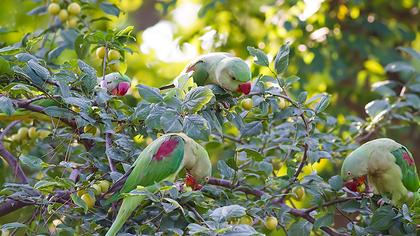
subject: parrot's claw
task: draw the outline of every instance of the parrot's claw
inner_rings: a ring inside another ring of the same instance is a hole
[[[383,198],[382,198],[378,200],[377,203],[379,206],[382,206],[386,204],[390,204],[390,201]]]

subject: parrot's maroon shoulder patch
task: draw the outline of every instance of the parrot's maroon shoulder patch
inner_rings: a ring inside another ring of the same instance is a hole
[[[178,140],[174,139],[168,139],[161,144],[158,150],[155,155],[154,154],[153,160],[158,160],[158,161],[162,160],[170,154],[175,149],[178,144]]]
[[[410,166],[415,164],[414,161],[407,152],[403,152],[403,158],[408,164]]]

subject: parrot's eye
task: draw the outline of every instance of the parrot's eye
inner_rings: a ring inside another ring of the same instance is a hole
[[[232,76],[231,79],[235,81],[236,81],[236,78]]]
[[[209,177],[205,177],[205,182],[208,182],[210,178]]]
[[[350,176],[351,174],[350,170],[349,172],[348,170],[347,175]]]

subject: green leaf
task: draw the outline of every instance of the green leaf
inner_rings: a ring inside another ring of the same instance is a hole
[[[406,100],[407,103],[411,106],[417,109],[420,109],[420,97],[414,94],[405,94]]]
[[[323,226],[331,226],[334,222],[334,215],[330,213],[327,213],[327,214],[315,220],[315,222],[313,226],[316,229],[318,229]]]
[[[48,79],[48,78],[50,75],[49,71],[44,67],[37,63],[35,60],[31,59],[32,60],[28,61],[28,66],[33,70],[35,74],[44,80]]]
[[[42,6],[37,7],[28,12],[27,15],[41,15],[46,13],[47,11],[47,7],[46,5],[42,5]]]
[[[172,132],[179,132],[183,130],[182,122],[181,118],[177,112],[171,110],[167,110],[161,115],[160,120],[160,122],[161,126],[165,132],[165,133]]]
[[[414,58],[418,60],[420,60],[420,53],[415,50],[411,48],[403,47],[398,47],[396,48],[407,53]]]
[[[78,194],[73,193],[72,195],[71,193],[71,198],[74,203],[78,206],[84,209],[85,213],[89,212],[88,211],[88,207],[86,203],[78,196],[76,195]]]
[[[330,100],[330,96],[328,94],[324,94],[324,95],[315,106],[314,111],[315,109],[315,113],[317,113],[317,114],[325,110],[329,104]]]
[[[388,206],[382,206],[376,210],[371,218],[371,221],[368,228],[380,231],[390,228],[392,220],[397,215],[394,211],[391,206],[387,205]]]
[[[37,169],[41,169],[43,162],[41,159],[35,156],[31,155],[21,155],[19,158],[20,161],[25,165],[30,168]]]
[[[160,118],[165,110],[166,109],[160,106],[154,106],[150,111],[150,112],[145,121],[146,126],[152,128],[156,129],[160,129],[161,127],[161,125]]]
[[[368,115],[373,118],[374,117],[378,114],[385,110],[389,108],[389,105],[387,100],[375,100],[370,102],[365,106],[365,110]]]
[[[385,70],[387,72],[398,73],[402,73],[402,72],[411,74],[415,72],[415,69],[409,64],[405,62],[393,62],[391,63],[386,65]]]
[[[332,177],[331,177],[328,182],[332,188],[332,189],[336,191],[340,190],[343,186],[343,181],[341,177],[337,175],[336,175]]]
[[[78,106],[79,107],[85,109],[89,108],[91,105],[92,104],[91,101],[83,98],[73,97],[66,97],[68,98],[63,98],[64,102],[70,105]]]
[[[27,225],[17,222],[13,222],[11,223],[3,224],[1,227],[2,230],[8,230],[18,228],[27,228]]]
[[[294,236],[303,235],[310,235],[310,233],[312,226],[310,223],[304,220],[299,220],[290,226],[290,227],[287,231],[289,236],[290,235]]]
[[[219,160],[217,163],[217,167],[219,170],[222,177],[223,178],[229,179],[233,178],[235,172],[234,169],[233,169],[227,165],[227,163],[223,160]]]
[[[210,131],[208,123],[204,118],[198,115],[189,115],[184,118],[183,125],[183,129],[186,134],[190,137],[194,139],[198,139],[202,140],[207,141],[210,135]]]
[[[0,56],[0,75],[5,74],[11,74],[12,72],[10,65],[10,64],[7,60]]]
[[[9,116],[13,114],[15,111],[14,107],[13,106],[12,100],[5,96],[1,96],[0,99],[0,111],[5,113]]]
[[[248,158],[250,158],[256,161],[260,161],[264,160],[264,156],[259,152],[252,149],[246,148],[242,148],[238,150],[238,152],[242,152],[243,151],[247,154]]]
[[[246,123],[244,127],[242,127],[241,132],[241,136],[243,137],[247,137],[254,136],[260,133],[262,133],[261,132],[263,128],[262,123],[259,121],[252,121],[254,122]]]
[[[306,101],[307,97],[307,94],[309,94],[305,91],[304,91],[300,93],[297,98],[297,101],[302,104]]]
[[[105,13],[116,16],[118,17],[120,13],[120,9],[114,4],[108,3],[102,3],[101,2],[100,7]]]
[[[73,119],[74,117],[74,116],[68,109],[62,108],[55,106],[51,106],[46,108],[42,111],[46,114],[52,117],[56,117],[68,119]]]
[[[217,222],[221,222],[234,218],[240,217],[245,215],[246,213],[246,208],[243,207],[239,205],[228,205],[230,206],[225,206],[214,209],[210,215],[210,216],[213,220]]]
[[[141,97],[147,101],[151,103],[155,103],[162,102],[163,100],[163,98],[161,94],[160,93],[159,89],[155,88],[140,84],[141,85],[137,85],[138,91]]]
[[[92,67],[83,61],[82,60],[78,60],[78,65],[81,71],[90,76],[95,78],[95,84],[96,82],[96,70]]]
[[[185,108],[191,113],[194,113],[202,109],[214,96],[214,95],[211,90],[207,87],[202,87],[200,86],[189,91],[186,96],[182,105]]]
[[[249,46],[247,46],[247,49],[250,54],[251,55],[255,57],[254,63],[260,65],[268,67],[269,66],[269,62],[268,58],[265,53],[261,50],[260,49]]]
[[[289,57],[290,47],[288,43],[286,43],[286,44],[282,46],[276,56],[274,61],[275,67],[277,74],[280,74],[285,72],[288,66],[289,61]]]

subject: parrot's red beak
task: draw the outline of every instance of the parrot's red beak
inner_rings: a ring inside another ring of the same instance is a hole
[[[364,192],[366,183],[366,176],[360,176],[362,177],[358,177],[348,181],[343,185],[346,187],[350,190],[354,192]]]
[[[126,94],[130,87],[130,83],[126,82],[120,82],[117,87],[118,88],[116,88],[111,91],[112,95],[124,96]]]
[[[251,89],[251,83],[249,82],[241,84],[238,87],[237,91],[242,93],[246,95],[250,93]]]
[[[203,187],[203,185],[199,184],[192,175],[188,174],[187,173],[185,180],[185,182],[186,186],[191,187],[194,191],[201,190]]]

